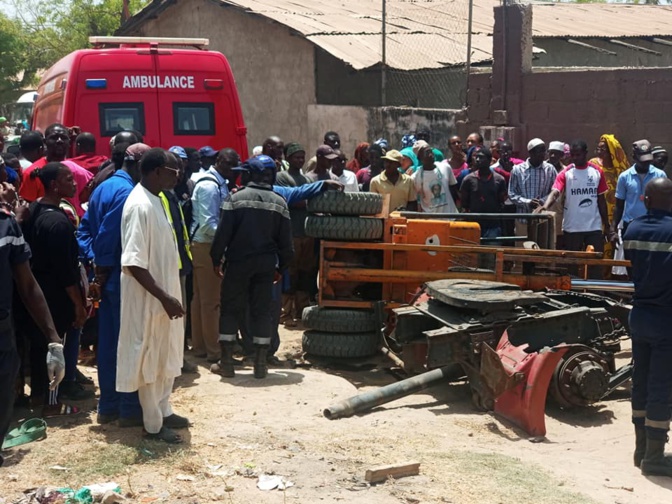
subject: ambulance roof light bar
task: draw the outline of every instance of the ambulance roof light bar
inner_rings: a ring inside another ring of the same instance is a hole
[[[144,44],[142,45],[157,44],[163,46],[192,46],[201,49],[206,49],[209,44],[209,39],[205,38],[178,38],[156,37],[116,37],[94,36],[89,38],[89,43],[96,47],[129,44],[127,45]]]

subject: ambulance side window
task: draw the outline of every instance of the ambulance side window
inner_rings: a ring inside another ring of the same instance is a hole
[[[206,102],[201,103],[193,102],[173,102],[174,135],[215,135],[214,104]]]
[[[136,130],[145,135],[145,127],[144,104],[140,102],[116,103],[99,103],[100,132],[100,136],[112,136],[121,131],[126,130]]]

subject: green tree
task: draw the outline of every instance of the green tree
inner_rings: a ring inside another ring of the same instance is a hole
[[[14,0],[17,14],[23,25],[28,28],[27,33],[32,41],[38,48],[37,52],[52,63],[75,50],[88,47],[88,37],[93,36],[110,36],[120,27],[122,20],[123,0],[103,0],[96,2],[89,0],[52,0],[48,2],[41,0]],[[149,0],[129,0],[129,9],[131,16],[147,4]]]

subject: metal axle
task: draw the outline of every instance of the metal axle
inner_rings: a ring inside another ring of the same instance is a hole
[[[414,393],[427,388],[432,385],[455,376],[456,365],[451,365],[432,370],[410,378],[349,398],[326,408],[323,413],[325,417],[331,420],[345,417],[349,417]]]

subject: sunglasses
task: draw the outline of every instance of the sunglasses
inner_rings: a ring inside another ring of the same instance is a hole
[[[162,168],[169,170],[176,174],[179,174],[180,170],[175,168],[173,168],[166,166],[162,166]]]

